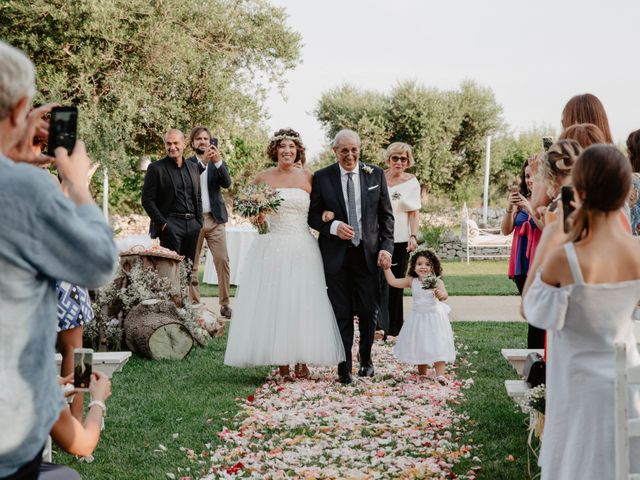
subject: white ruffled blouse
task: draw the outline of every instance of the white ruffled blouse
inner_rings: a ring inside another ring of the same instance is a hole
[[[394,225],[394,242],[399,243],[408,242],[411,234],[408,214],[409,212],[419,210],[421,206],[420,191],[420,184],[414,176],[413,178],[397,185],[388,187],[395,220]]]

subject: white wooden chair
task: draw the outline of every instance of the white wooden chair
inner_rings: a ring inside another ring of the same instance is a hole
[[[462,210],[461,231],[461,241],[466,254],[466,261],[469,263],[470,258],[509,258],[513,235],[507,236],[500,234],[500,228],[479,228],[476,222],[469,217],[469,211],[465,202]],[[500,249],[500,253],[492,252],[487,254],[486,249]]]
[[[640,384],[640,366],[627,368],[627,353],[625,344],[617,343],[615,347],[615,369],[616,367],[614,406],[615,430],[615,480],[640,480],[640,473],[630,473],[630,437],[640,437],[640,418],[628,419],[629,404],[629,384]]]

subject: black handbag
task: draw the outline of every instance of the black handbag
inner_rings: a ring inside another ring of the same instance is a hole
[[[545,383],[546,371],[546,365],[542,356],[536,352],[531,352],[526,357],[523,371],[523,375],[527,384],[532,388]]]

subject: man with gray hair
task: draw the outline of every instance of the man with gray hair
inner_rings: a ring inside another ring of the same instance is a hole
[[[359,161],[361,141],[356,132],[345,129],[336,134],[333,144],[333,150],[338,162],[318,171],[314,174],[308,219],[309,225],[319,232],[319,245],[322,255],[329,296],[341,334],[347,360],[338,365],[339,382],[347,384],[352,382],[351,374],[352,366],[351,350],[354,332],[353,318],[356,313],[359,318],[360,342],[359,346],[360,368],[357,375],[371,377],[374,373],[371,351],[380,307],[379,268],[390,268],[394,242],[393,231],[394,218],[383,170],[375,166],[365,165]],[[322,222],[323,211],[332,211],[336,218],[331,222]]]
[[[90,195],[87,179],[90,163],[82,142],[78,141],[71,157],[63,147],[56,149],[55,165],[69,186],[69,198],[65,197],[46,171],[29,164],[38,162],[30,151],[35,132],[47,135],[42,118],[49,106],[30,112],[31,100],[35,90],[34,66],[22,52],[0,41],[0,210],[3,214],[0,238],[0,330],[2,337],[0,344],[0,379],[0,478],[38,478],[42,451],[52,426],[66,406],[61,390],[56,381],[57,373],[54,359],[56,336],[56,279],[96,289],[110,280],[117,260],[117,252],[110,229]],[[102,410],[97,404],[90,409]]]

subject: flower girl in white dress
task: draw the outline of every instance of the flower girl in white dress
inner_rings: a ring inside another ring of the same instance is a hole
[[[411,288],[413,299],[412,310],[409,317],[404,323],[398,336],[394,352],[397,358],[402,362],[418,365],[418,375],[426,375],[428,365],[433,364],[436,371],[436,380],[444,386],[447,382],[445,375],[445,363],[454,361],[456,357],[453,334],[448,316],[451,307],[441,302],[449,296],[441,279],[442,269],[438,258],[432,251],[418,251],[412,256],[407,277],[396,279],[390,268],[383,271],[390,286],[397,288]]]

